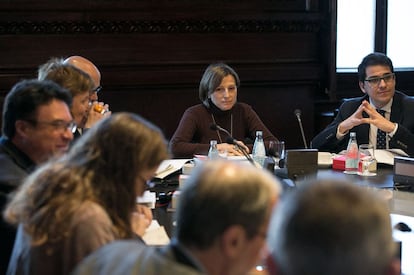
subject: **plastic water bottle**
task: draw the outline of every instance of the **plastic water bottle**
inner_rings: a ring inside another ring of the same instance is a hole
[[[351,132],[350,134],[350,138],[348,143],[346,155],[345,168],[346,173],[351,174],[356,174],[358,170],[358,146],[356,138],[356,134],[355,132]]]
[[[252,153],[254,161],[262,167],[266,158],[266,153],[265,146],[264,144],[262,131],[256,131],[256,136],[254,144]]]
[[[210,160],[214,160],[219,158],[219,153],[217,147],[217,140],[211,140],[210,142],[210,146],[208,154],[208,156]]]

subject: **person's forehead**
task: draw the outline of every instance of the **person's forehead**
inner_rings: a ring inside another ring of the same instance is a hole
[[[70,114],[68,105],[63,101],[55,99],[53,99],[53,100],[46,104],[39,105],[36,111],[37,118],[36,119],[40,121],[66,120],[71,120],[71,116]]]
[[[225,75],[227,76],[223,77],[221,82],[223,83],[224,82],[235,82],[235,79],[233,75],[229,74],[230,75]]]
[[[372,66],[367,66],[365,71],[367,76],[372,75],[376,75],[385,73],[389,73],[391,72],[391,68],[389,66],[385,65],[370,65]]]

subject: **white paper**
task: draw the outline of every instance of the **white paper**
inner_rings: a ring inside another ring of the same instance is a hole
[[[386,164],[390,165],[394,165],[394,156],[408,156],[403,150],[397,149],[387,149],[389,150],[382,149],[379,149],[375,150],[375,157],[378,163]]]
[[[166,232],[164,227],[159,225],[159,223],[155,220],[153,220],[151,224],[147,229],[143,237],[143,239],[147,245],[166,245],[168,244],[170,240]]]
[[[336,155],[329,152],[318,152],[318,166],[323,167],[329,167],[331,166],[333,162],[333,157]]]
[[[137,197],[136,202],[139,204],[143,204],[147,206],[152,209],[155,208],[156,200],[156,194],[155,192],[151,192],[148,190],[146,190],[143,194],[142,196]]]
[[[154,177],[156,178],[163,179],[169,175],[181,169],[185,163],[193,159],[167,159],[169,160],[164,160],[159,166],[156,172]]]

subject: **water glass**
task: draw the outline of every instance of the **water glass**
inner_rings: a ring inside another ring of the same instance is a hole
[[[272,157],[278,162],[276,162],[277,164],[280,160],[285,158],[285,142],[283,141],[270,141],[269,144],[268,155]]]
[[[377,166],[377,162],[375,158],[374,148],[373,145],[369,144],[361,144],[360,146],[359,144],[358,163],[358,175],[367,176],[375,176],[376,174]]]

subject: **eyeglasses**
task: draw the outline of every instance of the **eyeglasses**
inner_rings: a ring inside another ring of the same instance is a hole
[[[102,86],[99,86],[97,87],[91,91],[94,93],[98,93],[102,90]]]
[[[378,86],[380,84],[381,80],[384,80],[385,83],[389,83],[390,81],[394,80],[395,76],[395,74],[393,73],[388,73],[390,74],[386,74],[380,77],[373,77],[365,79],[364,81],[368,82],[371,86]]]
[[[34,120],[25,120],[35,125],[38,124],[40,124],[47,125],[51,127],[56,131],[64,131],[69,130],[73,133],[75,133],[77,126],[75,122],[71,121],[72,122],[67,122],[60,120],[53,121],[49,122],[38,121]]]
[[[219,93],[224,93],[226,91],[230,93],[236,92],[237,90],[237,86],[233,86],[223,87],[219,86],[221,87],[218,87],[213,91]]]

